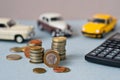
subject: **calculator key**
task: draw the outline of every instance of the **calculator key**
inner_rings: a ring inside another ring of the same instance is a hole
[[[104,54],[98,54],[99,57],[104,57],[106,55]]]
[[[113,56],[111,55],[107,55],[106,58],[111,59],[112,59]]]
[[[92,56],[98,55],[94,52],[91,52],[90,55],[94,55]]]
[[[120,57],[120,54],[115,55],[119,57]]]
[[[120,56],[117,56],[113,58],[116,60],[120,60]]]
[[[109,52],[109,55],[114,56],[118,53],[111,52],[110,54]]]

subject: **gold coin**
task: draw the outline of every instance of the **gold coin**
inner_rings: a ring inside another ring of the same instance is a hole
[[[11,54],[5,57],[9,60],[20,60],[22,57],[20,55],[16,54]]]
[[[20,47],[14,47],[9,50],[12,52],[23,52],[23,49]]]
[[[66,41],[66,37],[54,37],[53,40],[55,42],[65,42]]]
[[[43,61],[43,56],[30,56],[30,59],[36,59],[36,60],[40,59],[41,60],[42,59]]]
[[[33,71],[35,73],[41,74],[46,72],[47,71],[43,68],[34,68]]]
[[[39,54],[34,53],[30,53],[30,56],[43,56],[44,54],[43,53]]]
[[[33,50],[41,50],[43,48],[40,46],[31,46],[30,49]]]
[[[33,64],[38,64],[43,63],[43,59],[41,62],[33,62],[30,60],[29,62]]]

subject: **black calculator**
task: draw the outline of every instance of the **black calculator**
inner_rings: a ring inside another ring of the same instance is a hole
[[[102,44],[90,52],[86,55],[85,56],[85,60],[87,60],[87,61],[96,63],[110,66],[119,67],[120,67],[120,33],[117,33],[115,34],[102,43]]]

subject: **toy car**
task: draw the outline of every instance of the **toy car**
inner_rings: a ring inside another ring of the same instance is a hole
[[[114,30],[115,27],[117,22],[116,18],[115,18],[112,16],[108,14],[97,14],[95,15],[94,15],[92,19],[87,23],[83,25],[82,30],[82,32],[85,36],[97,38],[103,38],[106,32],[107,33],[111,31]]]
[[[0,39],[7,40],[14,40],[19,43],[21,43],[25,40],[30,39],[34,36],[34,27],[32,26],[27,26],[19,24],[17,24],[14,20],[6,18],[0,18]]]
[[[61,36],[61,35],[69,37],[72,36],[72,30],[70,26],[63,20],[60,14],[56,13],[45,13],[41,15],[40,16],[37,22],[38,22],[38,25],[41,30],[45,30],[49,32],[49,34],[50,32],[52,36]]]

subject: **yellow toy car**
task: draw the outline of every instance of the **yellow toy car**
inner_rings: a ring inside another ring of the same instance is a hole
[[[92,20],[91,20],[82,27],[82,32],[85,36],[97,38],[103,38],[105,33],[107,33],[113,30],[114,30],[115,27],[117,22],[117,19],[112,16],[108,14],[97,14],[93,16]]]

